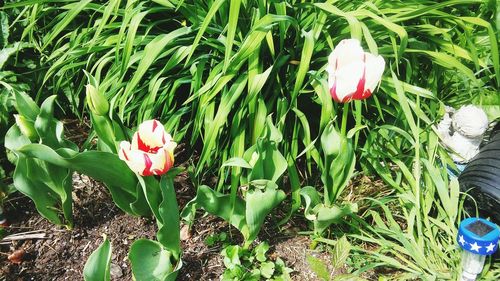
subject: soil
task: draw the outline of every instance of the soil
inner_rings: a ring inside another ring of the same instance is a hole
[[[0,280],[83,280],[82,271],[88,257],[102,242],[105,234],[112,244],[112,280],[132,280],[131,270],[127,255],[130,245],[135,239],[142,238],[154,239],[157,230],[155,222],[149,218],[134,217],[124,213],[115,206],[106,188],[99,183],[83,175],[75,174],[73,195],[74,203],[74,228],[70,230],[52,224],[37,213],[33,203],[27,198],[19,194],[5,202],[6,214],[11,225],[6,228],[6,235],[19,234],[41,234],[43,238],[0,242]],[[210,235],[226,232],[235,242],[240,241],[237,232],[220,219],[200,212],[196,218],[196,222],[182,242],[183,254],[183,266],[177,280],[218,280],[224,269],[220,243],[209,247],[204,241]],[[273,229],[271,222],[266,223],[259,239],[268,241],[271,247],[270,257],[274,258],[281,257],[290,268],[295,269],[291,276],[295,280],[317,280],[306,261],[306,255],[313,254],[328,260],[328,255],[313,252],[309,248],[311,241],[309,237],[296,234],[297,229],[307,229],[303,222],[296,222],[292,219],[282,230]],[[180,204],[184,204],[194,193],[186,178],[181,176],[176,185]],[[17,250],[23,250],[24,254],[19,264],[8,261],[7,256]]]
[[[105,235],[112,243],[111,280],[132,280],[131,268],[127,256],[131,244],[135,240],[141,238],[155,239],[157,228],[153,218],[135,217],[126,214],[115,206],[106,188],[101,184],[83,175],[75,173],[73,177],[74,185],[73,194],[74,228],[70,230],[54,225],[39,215],[30,199],[18,193],[13,194],[4,204],[5,209],[10,225],[0,232],[0,238],[12,235],[24,235],[20,240],[8,241],[0,240],[0,281],[21,280],[83,280],[83,268],[89,256],[102,242]],[[220,254],[222,246],[219,242],[209,247],[205,241],[208,236],[224,232],[228,234],[231,244],[241,243],[241,238],[236,230],[220,219],[199,211],[192,227],[188,230],[187,225],[182,228],[182,257],[183,265],[177,280],[219,280],[224,270],[223,258]],[[284,215],[284,210],[278,210],[277,218],[270,217],[264,225],[256,242],[267,241],[270,246],[269,255],[271,259],[281,258],[289,268],[293,269],[291,279],[300,281],[319,280],[311,270],[306,260],[307,255],[312,255],[330,264],[329,254],[323,252],[310,250],[311,240],[308,235],[299,233],[311,229],[301,215],[292,218],[289,222],[277,229],[277,220]],[[175,186],[178,201],[181,208],[195,196],[195,188],[185,173],[176,178]],[[346,198],[356,199],[359,195],[360,187],[371,189],[362,191],[363,195],[382,190],[378,186],[369,180],[363,178],[355,184],[358,188],[346,190]],[[197,152],[187,153],[181,144],[177,149],[176,160],[179,166],[186,166],[195,159],[189,157]],[[75,140],[81,144],[86,137],[86,130],[76,127],[73,131],[82,132]],[[16,251],[21,253],[19,263],[14,260],[9,260],[8,256]]]

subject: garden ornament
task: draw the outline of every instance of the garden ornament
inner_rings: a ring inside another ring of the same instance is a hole
[[[466,105],[457,110],[455,110],[451,107],[446,106],[443,118],[438,125],[437,129],[445,146],[452,150],[451,157],[461,172],[465,166],[479,151],[479,147],[483,139],[483,136],[488,127],[488,119],[486,113],[479,107],[472,105]]]
[[[382,56],[372,54],[363,50],[360,43],[357,39],[345,39],[340,42],[329,56],[327,69],[328,75],[328,82],[331,96],[335,101],[344,103],[353,100],[362,100],[370,97],[373,92],[380,81],[385,67],[385,62]]]
[[[472,281],[476,280],[477,275],[480,274],[483,268],[486,256],[491,255],[497,250],[500,233],[499,227],[496,224],[481,218],[467,218],[460,223],[457,239],[460,246],[463,250],[462,255],[462,273],[460,279],[462,281]]]
[[[172,139],[171,135],[166,133],[162,124],[155,120],[148,120],[139,125],[138,131],[133,134],[132,143],[123,140],[120,144],[119,158],[127,163],[130,169],[142,176],[161,175],[167,172],[174,164],[174,156],[173,152],[177,144]]]

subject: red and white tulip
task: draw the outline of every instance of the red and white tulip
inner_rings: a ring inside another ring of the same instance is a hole
[[[368,52],[364,52],[358,39],[345,39],[340,42],[329,56],[327,69],[328,75],[328,82],[331,96],[335,101],[344,103],[353,100],[361,100],[370,97],[380,81],[385,67],[385,61],[380,55],[376,56]]]
[[[177,144],[173,141],[171,136],[166,132],[162,124],[155,120],[148,120],[139,125],[137,132],[134,133],[131,143],[127,141],[123,141],[120,143],[119,158],[127,163],[130,169],[141,176],[160,175],[164,174],[173,166],[174,160],[174,156],[173,152]]]

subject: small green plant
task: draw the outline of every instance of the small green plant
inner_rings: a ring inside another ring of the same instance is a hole
[[[226,269],[221,277],[223,281],[228,281],[247,280],[245,281],[255,280],[292,281],[289,274],[293,271],[286,266],[283,260],[279,257],[274,261],[268,259],[267,254],[269,247],[268,242],[262,242],[251,250],[237,245],[230,245],[224,248],[221,253],[224,258],[224,264]]]
[[[30,157],[20,151],[22,147],[33,145],[42,146],[53,151],[64,151],[65,155],[77,153],[78,147],[73,143],[64,138],[62,122],[54,118],[54,103],[57,96],[52,96],[46,99],[40,107],[25,93],[16,92],[16,108],[19,113],[16,117],[16,124],[12,126],[6,134],[5,147],[15,154],[15,168],[13,179],[15,188],[33,200],[37,209],[40,214],[55,224],[65,225],[69,228],[73,227],[72,204],[72,168],[68,166],[61,166],[42,159]]]
[[[230,194],[224,194],[204,185],[199,187],[196,198],[185,208],[186,213],[192,210],[191,205],[196,204],[209,213],[221,217],[239,230],[244,238],[244,247],[246,248],[255,240],[266,217],[273,209],[285,199],[285,192],[278,187],[279,180],[287,168],[287,162],[276,146],[282,140],[282,136],[276,129],[269,118],[267,124],[267,129],[264,135],[258,139],[256,144],[245,151],[242,158],[232,158],[226,161],[223,166],[230,166],[237,169],[244,168],[241,177],[236,177],[233,182],[241,182],[241,186],[232,184],[230,188]],[[187,217],[188,213],[182,216]]]
[[[205,244],[210,247],[213,246],[218,243],[225,243],[227,238],[227,233],[225,232],[220,232],[222,233],[211,234],[206,237],[204,241]]]
[[[328,240],[329,244],[334,244],[334,247],[331,253],[332,256],[331,263],[333,270],[331,273],[328,268],[328,267],[322,260],[311,255],[307,255],[307,261],[310,266],[311,270],[322,280],[327,281],[345,281],[349,280],[354,281],[361,281],[366,280],[351,274],[340,273],[346,269],[346,263],[349,257],[351,249],[351,246],[345,236],[344,236],[336,241]]]

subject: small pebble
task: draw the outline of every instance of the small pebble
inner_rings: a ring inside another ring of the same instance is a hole
[[[121,267],[113,263],[111,263],[110,270],[110,276],[114,279],[120,278],[124,275],[123,274]]]
[[[183,225],[180,231],[180,238],[183,242],[184,241],[188,240],[191,236],[189,232],[189,228],[188,225],[184,225],[184,227]]]
[[[11,253],[8,257],[8,260],[11,262],[15,264],[20,264],[22,261],[23,257],[25,253],[26,252],[22,249],[14,251],[12,254]]]

